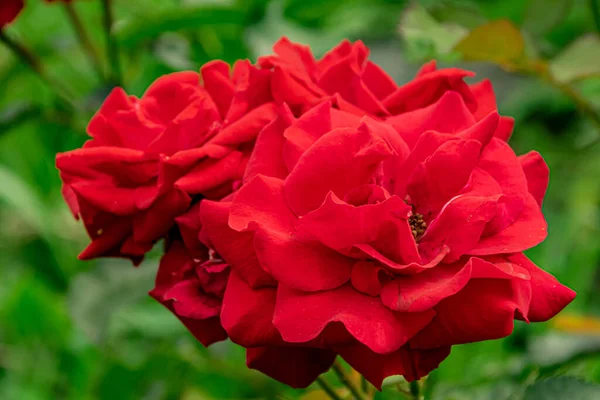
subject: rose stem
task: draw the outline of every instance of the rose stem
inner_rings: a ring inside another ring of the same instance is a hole
[[[67,1],[64,6],[69,19],[78,37],[78,39],[87,56],[89,61],[96,71],[101,80],[104,81],[105,77],[100,59],[91,41],[75,8],[73,4]]]
[[[326,394],[333,400],[342,400],[342,398],[336,393],[334,388],[322,377],[317,377],[317,382],[321,387]]]
[[[419,381],[413,381],[411,382],[410,383],[410,392],[414,400],[420,400],[420,388]]]
[[[344,368],[338,360],[336,360],[333,365],[333,369],[338,376],[339,380],[349,389],[355,399],[360,400],[369,400],[367,396],[356,387],[352,382],[350,378]]]
[[[68,109],[73,110],[79,109],[78,108],[71,99],[68,89],[63,86],[60,82],[54,80],[47,75],[39,59],[22,44],[12,38],[2,29],[0,29],[0,42],[4,43],[18,58],[35,72],[42,81],[54,92],[57,97]]]
[[[106,38],[107,53],[111,66],[111,82],[117,86],[122,86],[122,79],[118,48],[116,39],[112,33],[113,21],[113,13],[111,0],[102,0],[104,15],[103,22]]]

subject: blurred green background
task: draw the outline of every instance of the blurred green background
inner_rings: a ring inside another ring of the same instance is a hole
[[[271,46],[281,35],[311,45],[317,57],[344,38],[364,40],[371,49],[371,57],[401,83],[410,79],[422,63],[436,57],[443,66],[456,65],[477,71],[477,79],[490,78],[496,90],[501,113],[517,119],[511,143],[518,154],[538,149],[551,167],[551,184],[543,207],[549,224],[549,237],[543,244],[527,253],[533,260],[579,293],[577,299],[554,322],[532,326],[518,323],[512,336],[503,340],[454,347],[451,356],[428,379],[427,398],[446,400],[521,399],[526,385],[544,377],[560,375],[575,376],[591,382],[600,382],[600,65],[600,14],[598,1],[576,0],[397,1],[385,0],[240,0],[236,1],[176,0],[116,0],[113,33],[119,47],[123,82],[128,92],[139,96],[157,76],[182,69],[197,69],[205,62],[218,58],[230,62],[269,53]],[[29,0],[20,18],[6,30],[8,35],[28,48],[42,60],[50,77],[68,87],[76,102],[77,112],[62,104],[44,82],[5,46],[0,47],[0,400],[93,399],[262,399],[324,399],[315,387],[296,392],[245,368],[243,351],[229,343],[220,343],[207,350],[193,340],[176,318],[145,294],[151,289],[160,251],[155,251],[139,269],[115,259],[83,263],[75,257],[87,242],[83,226],[74,221],[60,195],[60,182],[54,166],[54,154],[81,146],[85,139],[85,124],[109,91],[83,52],[64,5]],[[101,1],[80,0],[73,4],[107,70]],[[528,390],[526,399],[546,399],[540,390]],[[400,398],[398,393],[387,390],[376,398]]]

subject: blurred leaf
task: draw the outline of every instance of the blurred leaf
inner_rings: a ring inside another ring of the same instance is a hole
[[[68,300],[69,310],[76,325],[94,341],[99,342],[106,340],[111,324],[113,316],[121,309],[134,304],[147,296],[147,292],[153,287],[153,282],[157,267],[155,263],[145,262],[142,268],[134,268],[128,261],[120,260],[112,260],[99,263],[98,267],[84,273],[78,274],[71,283]]]
[[[212,6],[196,7],[178,7],[168,10],[164,10],[157,12],[150,12],[142,16],[129,18],[119,22],[115,29],[117,37],[123,46],[128,47],[134,46],[142,40],[155,38],[164,32],[171,31],[192,30],[203,26],[231,24],[236,25],[245,25],[247,21],[247,16],[243,9]]]
[[[190,60],[190,41],[184,36],[174,32],[168,32],[161,35],[155,44],[155,48],[154,52],[157,58],[170,67],[176,70],[187,70],[193,68],[193,64]]]
[[[465,60],[472,61],[484,61],[493,62],[501,65],[508,66],[512,65],[517,62],[524,56],[525,46],[524,39],[517,27],[507,20],[500,20],[486,24],[474,29],[463,39],[458,43],[454,49],[462,54]]]
[[[567,16],[570,7],[573,5],[573,0],[527,0],[528,4],[525,19],[522,25],[523,29],[534,34],[543,34],[551,29]]]
[[[31,187],[20,177],[4,166],[0,165],[0,193],[0,201],[4,202],[14,209],[17,214],[21,216],[22,220],[26,221],[29,226],[34,228],[39,232],[45,232],[46,230],[44,223],[45,207]]]
[[[423,54],[414,57],[424,59],[439,58],[450,53],[457,43],[468,34],[466,28],[450,23],[443,24],[434,19],[427,11],[426,9],[417,2],[413,2],[410,6],[406,8],[402,15],[399,27],[399,31],[405,40],[408,46],[414,50],[419,48],[424,49]]]
[[[551,71],[556,79],[561,82],[567,82],[584,78],[589,76],[600,75],[600,37],[595,34],[588,34],[577,39],[555,58],[551,61],[550,66]]]
[[[562,314],[555,317],[552,321],[552,326],[558,330],[569,333],[580,333],[585,334],[600,335],[600,318],[589,316],[580,316],[574,315]]]
[[[589,356],[600,352],[600,338],[592,336],[552,333],[541,336],[536,336],[531,339],[527,350],[528,356],[532,362],[541,367],[544,373],[551,373],[565,367]]]
[[[528,387],[523,400],[585,400],[600,399],[600,386],[571,377],[563,376],[539,381]]]

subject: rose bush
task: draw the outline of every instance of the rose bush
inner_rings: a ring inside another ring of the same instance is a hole
[[[306,385],[321,371],[313,366],[327,364],[332,349],[378,388],[388,375],[401,374],[411,381],[426,375],[449,354],[451,345],[501,338],[512,333],[514,319],[534,322],[547,320],[564,308],[576,295],[521,254],[546,238],[546,223],[540,210],[548,179],[548,169],[538,152],[518,157],[498,134],[500,118],[495,109],[478,119],[460,92],[447,90],[426,107],[397,115],[395,121],[406,120],[402,125],[385,123],[340,110],[335,100],[326,100],[297,118],[283,105],[276,120],[261,131],[245,174],[243,185],[231,201],[216,202],[204,201],[200,206],[201,221],[208,237],[232,270],[223,301],[221,321],[232,340],[247,348],[299,346],[311,348],[312,358],[293,359],[294,374],[304,371]],[[257,367],[271,376],[276,364]],[[292,385],[292,375],[276,378]]]
[[[174,313],[204,346],[228,338],[247,349],[247,365],[293,387],[305,387],[330,368],[338,354],[378,388],[389,375],[402,374],[409,382],[426,375],[448,356],[453,345],[505,337],[512,332],[515,319],[533,323],[551,318],[573,300],[575,293],[530,261],[522,252],[544,241],[547,231],[541,207],[548,182],[548,167],[536,151],[518,157],[506,142],[513,130],[513,120],[499,115],[490,81],[469,85],[462,80],[473,73],[455,68],[438,70],[434,62],[425,65],[411,82],[398,87],[381,68],[367,60],[368,50],[361,42],[343,42],[317,62],[309,48],[281,39],[275,46],[275,55],[260,58],[258,68],[245,61],[236,63],[231,77],[226,63],[214,62],[203,66],[200,76],[194,72],[177,73],[159,79],[139,100],[115,89],[89,124],[90,140],[80,149],[57,156],[65,198],[75,216],[82,219],[93,241],[80,258],[117,255],[139,261],[158,239],[165,238],[165,250],[151,295]]]
[[[270,93],[270,72],[257,69],[246,61],[237,62],[231,75],[227,63],[216,61],[203,66],[200,74],[191,71],[171,74],[158,79],[140,99],[127,95],[120,87],[113,90],[88,126],[88,133],[92,138],[80,149],[57,155],[56,163],[64,183],[63,190],[64,196],[75,217],[81,218],[92,240],[90,244],[80,255],[81,260],[102,256],[120,256],[129,258],[138,264],[154,242],[164,236],[174,224],[174,218],[187,211],[193,198],[207,198],[218,199],[231,192],[235,181],[240,179],[257,134],[263,126],[273,118],[274,108]]]

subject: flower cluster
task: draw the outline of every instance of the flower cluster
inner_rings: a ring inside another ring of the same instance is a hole
[[[400,374],[410,381],[424,377],[448,356],[453,345],[505,337],[512,332],[515,319],[530,322],[547,321],[571,302],[576,294],[530,261],[522,252],[544,241],[547,231],[541,207],[548,181],[548,167],[536,151],[517,157],[507,142],[513,128],[513,120],[499,115],[490,81],[469,85],[463,80],[473,74],[459,69],[437,69],[434,62],[425,65],[411,82],[399,86],[379,67],[369,60],[366,45],[344,41],[317,61],[308,48],[282,38],[275,46],[275,54],[260,58],[256,66],[240,60],[231,73],[224,62],[207,63],[200,71],[171,74],[156,81],[139,100],[116,88],[89,125],[90,140],[82,148],[57,156],[65,198],[75,216],[82,219],[92,241],[79,257],[120,256],[139,262],[156,241],[165,238],[166,248],[151,295],[173,312],[204,346],[227,338],[247,349],[247,365],[293,387],[305,387],[330,368],[338,354],[378,388],[386,376]]]

